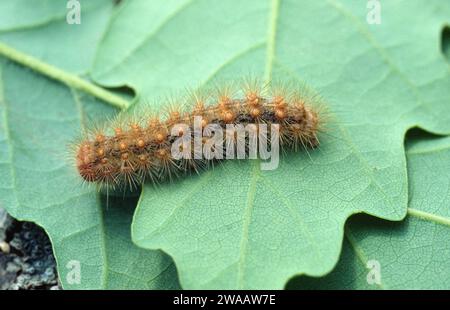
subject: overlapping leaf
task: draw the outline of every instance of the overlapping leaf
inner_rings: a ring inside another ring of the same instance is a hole
[[[158,251],[148,251],[138,248],[131,243],[130,230],[131,217],[136,201],[111,200],[109,210],[100,202],[95,188],[83,188],[69,159],[69,142],[76,138],[89,120],[100,120],[117,112],[103,103],[81,92],[48,79],[38,74],[0,58],[0,204],[18,219],[33,221],[44,227],[51,239],[58,265],[60,280],[65,288],[178,288],[175,266],[166,255]],[[82,24],[73,26],[66,24],[65,17],[66,11],[64,2],[48,2],[10,1],[0,3],[0,41],[74,73],[83,73],[88,71],[99,40],[105,29],[113,4],[108,1],[82,2]],[[78,271],[78,262],[81,270],[80,283],[74,273]],[[20,13],[28,18],[17,18]],[[11,14],[17,17],[11,20]]]
[[[346,230],[346,238],[341,259],[332,273],[322,278],[316,279],[301,277],[289,283],[288,288],[353,289],[450,289],[450,248],[449,244],[450,234],[450,210],[449,206],[450,196],[450,181],[448,175],[443,171],[450,171],[450,138],[446,138],[423,140],[413,144],[408,150],[408,172],[410,183],[410,199],[406,221],[399,223],[388,222],[362,217],[357,217],[351,220]],[[378,277],[373,273],[378,272]]]

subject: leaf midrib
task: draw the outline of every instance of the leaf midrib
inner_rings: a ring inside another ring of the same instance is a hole
[[[408,211],[407,209],[409,215],[419,219],[428,221],[437,224],[445,226],[450,227],[450,218],[448,217],[443,216],[435,214],[421,210],[413,208],[408,208]]]
[[[238,271],[238,275],[237,279],[238,281],[237,286],[239,289],[243,289],[245,280],[244,275],[245,264],[247,255],[249,238],[249,228],[253,211],[256,192],[256,186],[260,175],[258,167],[259,169],[258,161],[252,161],[253,165],[252,174],[247,194],[246,208],[244,214],[239,252]]]
[[[70,88],[78,89],[111,105],[121,109],[125,109],[129,107],[131,103],[127,100],[117,95],[82,78],[75,74],[70,73],[66,71],[20,51],[15,49],[8,45],[0,42],[0,55],[23,66],[31,69],[43,75],[59,82]]]

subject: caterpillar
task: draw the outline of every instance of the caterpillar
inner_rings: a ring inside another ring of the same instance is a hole
[[[89,183],[94,183],[111,188],[122,187],[133,189],[147,181],[157,184],[160,182],[194,172],[198,173],[220,160],[232,158],[258,158],[268,159],[268,151],[288,150],[313,149],[319,145],[318,133],[322,127],[322,120],[317,109],[321,97],[304,86],[290,87],[285,85],[271,86],[247,82],[240,89],[230,86],[191,92],[183,100],[173,101],[164,108],[162,112],[148,111],[122,114],[115,120],[106,124],[100,128],[89,130],[75,147],[75,154],[76,169],[83,180]]]

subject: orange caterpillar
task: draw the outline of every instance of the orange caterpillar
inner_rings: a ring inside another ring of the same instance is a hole
[[[137,116],[123,116],[103,129],[91,130],[76,147],[76,167],[81,177],[86,181],[113,188],[117,186],[133,188],[149,180],[155,183],[193,171],[198,172],[206,168],[215,161],[224,157],[206,158],[197,156],[212,138],[203,136],[198,140],[201,144],[200,150],[194,147],[189,150],[190,158],[173,158],[173,145],[178,137],[196,138],[194,127],[195,117],[201,120],[201,129],[214,125],[225,132],[223,136],[223,149],[236,149],[240,147],[236,131],[231,131],[230,125],[271,125],[278,124],[279,132],[278,136],[281,149],[313,148],[319,145],[318,134],[321,123],[316,107],[319,100],[318,96],[311,93],[306,87],[301,87],[294,91],[290,91],[285,87],[270,88],[254,86],[235,91],[230,88],[217,91],[213,96],[211,91],[204,91],[190,95],[183,105],[178,106],[174,104],[166,110],[166,116],[161,118],[155,113],[144,112]],[[245,138],[245,151],[249,152],[249,142],[251,131],[259,132],[258,126],[250,127]],[[266,135],[269,146],[274,137]]]

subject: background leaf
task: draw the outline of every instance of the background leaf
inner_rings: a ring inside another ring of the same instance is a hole
[[[89,116],[97,118],[114,113],[112,109],[93,99],[13,64],[2,61],[0,69],[0,95],[0,114],[2,120],[0,130],[0,147],[2,151],[0,159],[0,204],[13,216],[19,219],[33,221],[44,227],[51,239],[58,265],[61,282],[65,288],[169,288],[178,287],[175,267],[169,258],[160,252],[140,250],[131,243],[129,228],[135,201],[111,200],[108,211],[100,202],[95,188],[83,188],[70,162],[65,159],[68,143],[81,129],[82,124]],[[81,284],[67,283],[66,275],[72,269],[65,267],[73,259],[81,263]]]
[[[179,287],[174,266],[169,257],[159,251],[149,251],[138,248],[131,243],[130,231],[131,215],[136,204],[136,200],[111,199],[108,210],[100,201],[95,188],[83,188],[70,159],[69,143],[79,136],[83,127],[93,119],[100,121],[106,117],[114,115],[117,111],[88,95],[0,58],[0,205],[16,218],[35,222],[44,228],[52,241],[61,282],[65,288],[154,288],[162,289]],[[83,2],[82,25],[69,26],[65,22],[65,2],[33,2],[39,8],[32,12],[30,2],[1,2],[0,19],[0,40],[68,70],[78,73],[88,72],[100,37],[104,30],[112,5],[109,1]],[[72,269],[65,267],[73,259],[81,263],[81,284],[67,283],[67,273]],[[23,10],[30,18],[25,25],[20,18],[15,25],[4,16]]]
[[[410,183],[410,199],[407,219],[400,223],[390,223],[365,217],[356,217],[352,218],[346,229],[346,237],[341,258],[335,269],[328,275],[322,278],[313,278],[299,277],[289,283],[287,288],[307,289],[450,289],[450,247],[448,242],[450,233],[450,211],[448,207],[450,200],[450,181],[447,174],[441,172],[450,170],[450,137],[436,139],[424,140],[416,140],[409,148],[407,153],[408,161],[408,172]],[[377,260],[380,264],[381,284],[368,284],[367,279],[368,270],[367,263],[371,260]]]
[[[97,82],[110,86],[126,84],[135,88],[142,97],[154,98],[171,90],[207,84],[214,78],[237,78],[251,72],[266,79],[277,78],[304,81],[322,93],[333,115],[327,135],[323,135],[320,149],[311,153],[311,161],[306,154],[289,154],[275,171],[261,172],[257,162],[236,163],[228,162],[222,167],[159,189],[145,188],[134,217],[132,235],[137,245],[151,249],[162,249],[173,257],[177,265],[182,286],[186,288],[281,288],[288,278],[296,274],[319,276],[329,272],[336,263],[341,246],[344,222],[351,214],[363,212],[390,220],[400,220],[405,216],[407,204],[406,166],[403,147],[404,133],[410,128],[418,125],[437,133],[450,133],[449,71],[440,49],[442,28],[450,13],[450,5],[441,1],[391,1],[382,3],[382,24],[370,26],[366,21],[367,10],[366,3],[351,1],[200,1],[135,1],[127,3],[116,16],[101,46],[92,75]],[[128,46],[115,50],[118,40],[124,38],[132,29],[141,29]],[[146,20],[145,15],[157,13],[161,6],[165,7],[156,19]]]
[[[68,1],[57,1],[37,0],[32,2],[25,0],[16,1],[0,1],[0,41],[19,50],[65,70],[79,74],[87,74],[96,52],[97,45],[105,30],[113,8],[113,2],[109,0],[101,0],[81,1],[81,25],[71,25],[66,22],[66,15],[68,11],[66,7]]]

